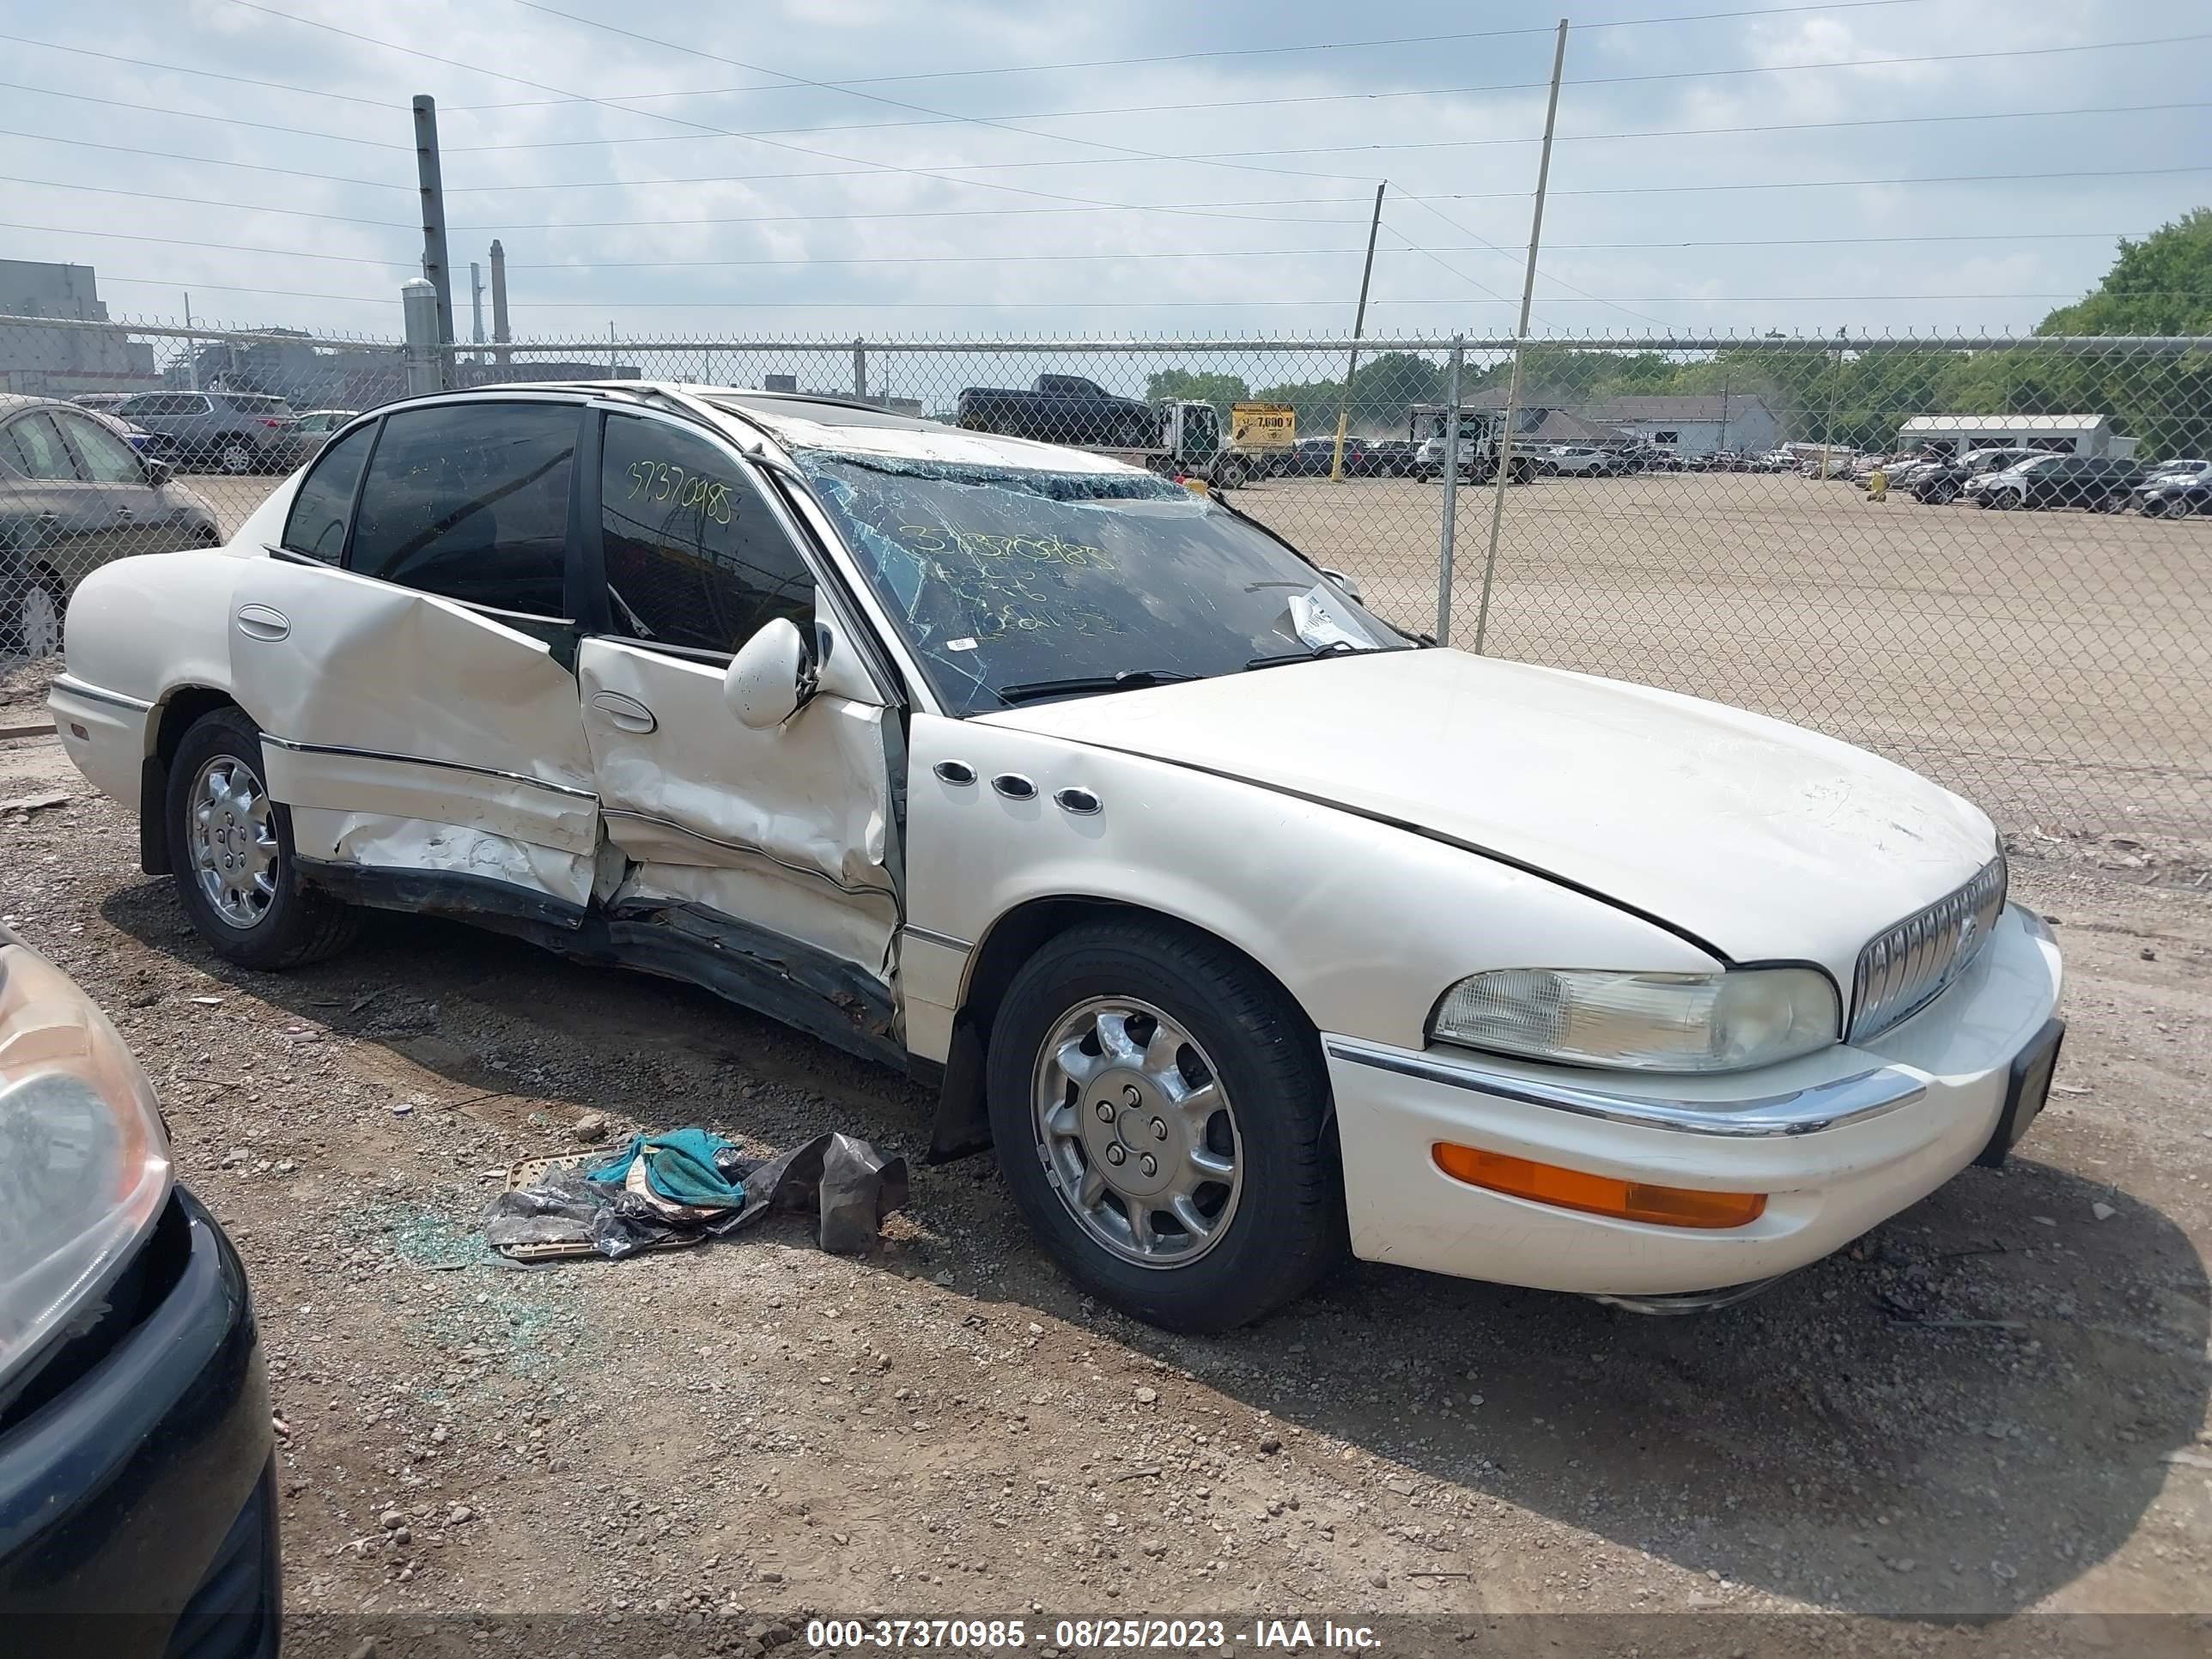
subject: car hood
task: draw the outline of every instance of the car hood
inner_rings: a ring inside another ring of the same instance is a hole
[[[1973,805],[1908,770],[1850,745],[1765,717],[1643,686],[1437,648],[1348,657],[993,713],[982,720],[1202,769],[1434,834],[1599,894],[1687,933],[1732,961],[1817,960],[1848,988],[1858,950],[1872,935],[1962,884],[1997,850],[1991,823]]]

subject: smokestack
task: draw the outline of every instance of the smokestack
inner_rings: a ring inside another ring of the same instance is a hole
[[[495,346],[503,348],[511,339],[509,323],[505,255],[501,241],[495,240],[489,248],[493,314],[493,337]],[[510,363],[510,353],[503,349],[496,349],[494,354],[495,363],[503,368]]]

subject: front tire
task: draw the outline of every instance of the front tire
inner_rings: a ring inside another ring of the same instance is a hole
[[[224,708],[204,715],[188,730],[171,761],[166,813],[173,871],[181,903],[197,930],[217,955],[246,968],[272,971],[295,967],[333,954],[352,940],[358,918],[351,908],[300,884],[289,810],[269,798],[263,776],[261,733],[242,711]]]
[[[244,476],[255,471],[258,456],[251,443],[243,437],[231,436],[219,441],[216,453],[216,459],[222,472],[233,476]]]
[[[1302,1293],[1346,1253],[1345,1211],[1326,1072],[1315,1031],[1287,994],[1223,944],[1194,932],[1160,922],[1093,922],[1053,938],[1016,975],[993,1023],[988,1076],[990,1116],[1003,1171],[1018,1210],[1060,1264],[1085,1288],[1143,1321],[1183,1332],[1223,1332],[1263,1316]]]

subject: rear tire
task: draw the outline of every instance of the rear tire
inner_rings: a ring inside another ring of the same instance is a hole
[[[42,568],[32,574],[29,584],[6,610],[5,648],[35,659],[46,659],[61,656],[64,648],[66,598],[58,578],[52,571]]]
[[[1018,1209],[1054,1258],[1082,1286],[1136,1317],[1174,1330],[1220,1333],[1261,1316],[1301,1294],[1346,1254],[1346,1215],[1327,1073],[1313,1026],[1280,988],[1219,941],[1166,922],[1104,921],[1080,925],[1049,940],[1017,974],[994,1018],[987,1072],[989,1112],[1002,1170]]]
[[[195,928],[217,954],[244,967],[264,970],[291,969],[333,954],[350,943],[357,929],[357,911],[300,883],[289,809],[267,798],[260,731],[243,712],[233,708],[211,711],[188,729],[170,762],[165,819],[170,841],[171,866],[181,903]]]
[[[234,435],[219,440],[215,453],[217,465],[223,473],[233,476],[242,476],[252,473],[256,468],[258,458],[253,446],[245,438]]]

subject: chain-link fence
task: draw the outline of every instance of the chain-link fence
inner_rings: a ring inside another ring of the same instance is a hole
[[[1229,487],[1231,503],[1361,584],[1376,610],[1463,647],[1655,684],[1792,720],[1887,754],[1980,800],[2008,827],[2212,834],[2212,340],[1765,338],[1542,340],[1526,347],[1515,400],[1510,341],[1370,341],[1349,374],[1349,343],[1276,340],[536,341],[445,353],[449,382],[641,377],[828,394],[973,427],[1099,447]],[[341,416],[404,394],[407,365],[397,343],[0,319],[0,379],[10,392],[91,402],[129,432],[24,402],[0,410],[0,605],[8,653],[59,649],[58,602],[90,563],[227,534]],[[167,462],[176,476],[158,491],[117,456],[119,444]]]

